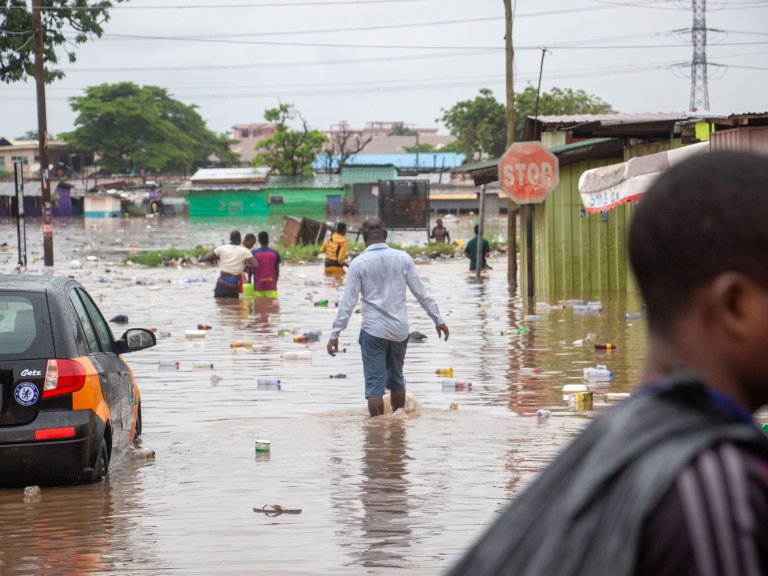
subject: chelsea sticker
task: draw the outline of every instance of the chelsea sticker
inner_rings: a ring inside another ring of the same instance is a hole
[[[23,406],[29,406],[37,402],[39,395],[38,389],[32,382],[21,382],[16,386],[14,394],[17,403]]]

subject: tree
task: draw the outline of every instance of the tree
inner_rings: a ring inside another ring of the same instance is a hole
[[[256,148],[262,150],[253,157],[252,163],[257,166],[269,166],[274,174],[294,176],[311,176],[313,172],[313,164],[317,156],[322,150],[328,139],[323,133],[316,130],[310,130],[306,121],[292,104],[281,104],[276,108],[267,109],[264,114],[264,120],[276,124],[277,130],[273,135],[256,143]],[[300,129],[296,130],[290,128],[289,122],[299,120]]]
[[[483,88],[474,100],[460,101],[448,110],[443,110],[442,120],[457,140],[442,149],[444,151],[463,152],[466,156],[467,161],[489,157],[499,157],[506,149],[506,119],[505,106],[497,101],[489,89]],[[598,97],[579,90],[555,87],[539,96],[538,115],[613,113],[612,107]],[[530,85],[515,96],[516,124],[516,141],[521,140],[526,117],[535,116],[536,98],[536,88]]]
[[[448,110],[442,109],[443,115],[440,119],[457,139],[456,143],[459,150],[465,154],[467,161],[480,160],[487,157],[498,157],[504,152],[506,143],[506,117],[505,106],[496,100],[490,89],[482,88],[475,99],[460,101]]]
[[[411,129],[406,127],[404,123],[398,123],[393,125],[391,130],[388,134],[388,136],[414,136],[418,133]]]
[[[226,163],[236,163],[236,157],[229,149],[229,139],[208,130],[203,120],[192,105],[188,105],[171,98],[165,89],[153,86],[141,86],[128,82],[114,84],[103,84],[86,88],[86,95],[70,98],[71,107],[78,115],[75,121],[75,130],[60,135],[68,144],[91,148],[100,156],[99,165],[107,172],[148,172],[191,171],[195,166],[207,164],[209,155],[213,154]]]
[[[57,48],[63,47],[70,63],[75,62],[76,57],[72,45],[86,43],[93,35],[101,37],[103,30],[102,25],[109,20],[109,10],[115,4],[126,0],[100,0],[93,2],[86,0],[47,0],[41,14],[45,32],[43,50],[45,62],[52,66],[58,63]],[[0,0],[0,80],[7,83],[24,80],[35,76],[32,34],[32,14],[25,0]],[[63,77],[63,71],[48,68],[46,76],[48,82]]]
[[[422,153],[435,152],[436,148],[432,145],[428,143],[420,143],[412,146],[407,146],[403,148],[406,153]]]
[[[342,124],[341,129],[331,135],[323,149],[327,167],[329,172],[335,168],[336,173],[340,171],[350,157],[361,152],[372,140],[372,134],[365,138],[362,133],[358,131],[350,130],[346,124]]]
[[[596,96],[589,94],[582,90],[574,90],[570,88],[562,88],[554,87],[548,92],[541,93],[539,98],[538,115],[597,114],[613,112],[611,105]],[[536,116],[536,87],[529,84],[523,91],[517,94],[515,103],[516,113],[516,123],[515,132],[518,142],[522,137],[526,118]]]
[[[16,138],[16,140],[34,141],[38,141],[38,129],[29,129],[21,135]],[[48,135],[49,140],[56,140],[55,135],[49,132]]]

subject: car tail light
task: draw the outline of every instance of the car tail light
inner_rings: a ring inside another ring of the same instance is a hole
[[[86,372],[84,367],[75,361],[63,359],[49,359],[47,365],[42,397],[45,398],[74,392],[81,389],[84,385],[86,380]]]
[[[35,431],[35,440],[46,440],[66,438],[70,438],[75,436],[75,427],[60,427],[62,428],[43,429]]]

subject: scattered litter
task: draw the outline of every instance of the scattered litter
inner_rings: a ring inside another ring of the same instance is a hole
[[[71,261],[69,265],[70,269],[80,269],[84,266],[80,260],[75,259]]]
[[[204,339],[207,333],[206,330],[186,330],[184,334],[187,339]]]
[[[281,379],[267,378],[258,378],[257,381],[257,390],[281,390]]]
[[[587,333],[587,334],[584,339],[586,343],[587,342],[592,342],[596,340],[597,339],[597,335],[593,333]]]
[[[214,364],[209,362],[199,361],[193,361],[192,364],[192,368],[195,369],[212,369],[214,368]]]
[[[583,384],[568,384],[563,386],[562,390],[563,394],[568,394],[585,392],[589,391],[588,387]]]
[[[472,390],[472,383],[464,380],[451,378],[445,378],[441,380],[442,387],[444,390],[447,389],[459,391],[468,390]]]
[[[439,368],[435,370],[435,374],[442,376],[454,377],[454,369],[451,367],[448,368]]]
[[[281,359],[286,360],[312,360],[312,350],[302,350],[300,351],[291,351],[281,354]]]
[[[521,367],[520,370],[520,375],[535,375],[539,373],[539,369],[534,367]]]
[[[160,339],[170,338],[172,335],[170,331],[164,330],[160,330],[157,334]]]
[[[210,379],[211,384],[212,386],[216,386],[223,378],[217,375],[212,375]]]
[[[449,410],[453,411],[457,411],[458,409],[458,405],[456,402],[452,402],[449,406]]]
[[[552,306],[550,304],[543,302],[536,302],[534,306],[535,311],[538,312],[549,312],[552,310]]]
[[[283,507],[279,505],[266,505],[261,508],[253,508],[253,512],[264,513],[266,516],[271,517],[278,516],[282,514],[301,514],[303,510],[299,509],[288,509]]]
[[[588,411],[593,409],[593,394],[590,390],[586,392],[583,392],[572,394],[567,397],[570,411]]]
[[[614,392],[612,393],[606,393],[605,396],[606,401],[613,402],[621,401],[629,398],[631,393],[618,393]]]
[[[583,346],[584,342],[584,339],[576,339],[578,340],[574,340],[572,343],[573,346]]]
[[[331,380],[332,379],[346,379],[347,377],[347,375],[342,373],[338,373],[340,374],[330,375]]]
[[[317,307],[328,307],[329,302],[328,301],[327,299],[322,299],[324,300],[319,300],[314,302],[314,306]]]
[[[198,331],[199,330],[207,331],[212,329],[212,326],[205,324],[198,324],[197,327]]]
[[[608,351],[617,349],[617,345],[610,343],[596,343],[594,346],[595,350],[608,350]]]
[[[585,379],[590,380],[609,380],[613,378],[613,373],[607,369],[606,365],[599,364],[595,367],[591,367],[583,369],[583,375]]]
[[[36,485],[24,487],[23,498],[24,503],[37,503],[41,502],[42,496],[40,487]]]
[[[537,321],[541,318],[539,317],[541,316],[533,314],[531,315],[525,315],[524,317],[524,321]]]
[[[549,419],[551,415],[551,411],[550,410],[542,409],[538,409],[536,413],[537,418],[540,419]]]
[[[129,320],[127,315],[122,315],[122,314],[114,317],[109,321],[115,323],[120,324],[126,324],[130,321]]]
[[[591,301],[586,304],[587,308],[591,311],[602,311],[603,309],[603,305],[601,301]]]
[[[248,349],[252,349],[253,347],[253,343],[249,341],[234,341],[230,344],[230,348],[234,349],[241,348]]]
[[[176,360],[172,359],[160,359],[158,362],[158,367],[161,369],[167,369],[178,370],[180,367],[180,362]]]
[[[409,333],[408,338],[409,343],[422,343],[427,340],[427,336],[419,331],[414,331]]]
[[[271,452],[271,441],[264,439],[256,439],[255,444],[255,452]]]
[[[625,320],[629,320],[640,319],[642,315],[641,312],[633,312],[631,313],[626,313],[624,314],[624,318]]]

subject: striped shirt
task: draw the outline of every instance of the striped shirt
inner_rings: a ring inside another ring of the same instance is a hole
[[[730,443],[724,443],[702,453],[682,471],[676,482],[647,521],[641,542],[636,575],[641,576],[758,576],[768,573],[768,465],[753,455]]]
[[[276,250],[266,247],[262,247],[252,251],[253,256],[258,263],[258,267],[255,271],[254,276],[254,289],[257,291],[273,291],[277,289],[278,273],[278,267],[281,261],[280,255]]]

